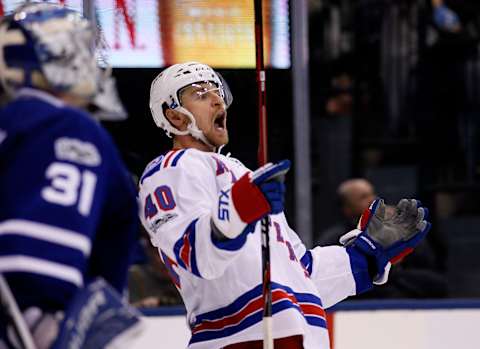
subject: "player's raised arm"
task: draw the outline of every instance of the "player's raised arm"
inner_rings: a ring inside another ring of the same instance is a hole
[[[306,249],[296,234],[290,230],[296,252],[312,278],[316,283],[322,298],[324,306],[329,307],[352,295],[360,294],[369,290],[376,284],[380,285],[387,282],[391,265],[399,262],[414,249],[429,231],[428,210],[417,201],[404,199],[400,201],[392,215],[385,215],[385,205],[382,199],[376,199],[361,217],[358,228],[341,236],[340,243],[345,246],[318,246],[310,250]]]

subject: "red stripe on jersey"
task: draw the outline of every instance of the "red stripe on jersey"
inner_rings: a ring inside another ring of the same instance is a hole
[[[164,168],[168,167],[169,163],[169,162],[172,157],[178,150],[173,150],[175,151],[170,151],[170,152],[166,157],[166,159],[163,166]]]
[[[242,310],[233,315],[226,317],[222,319],[213,321],[207,320],[204,321],[198,325],[193,329],[192,333],[196,333],[203,330],[217,330],[225,328],[223,327],[234,325],[240,322],[246,317],[251,314],[263,308],[263,302],[262,297],[258,297],[248,303]]]
[[[184,244],[181,250],[180,255],[182,260],[185,264],[186,268],[190,270],[190,255],[191,249],[190,242],[188,236],[188,234],[185,234],[183,238],[183,242]]]
[[[237,325],[247,317],[252,314],[263,309],[263,300],[261,296],[252,300],[238,312],[233,314],[229,316],[224,317],[218,320],[206,320],[199,324],[193,329],[192,333],[195,334],[201,331],[208,330],[220,330],[226,327]],[[299,306],[299,305],[294,295],[289,294],[283,290],[279,289],[272,291],[272,304],[284,300],[289,300],[293,303]],[[317,314],[319,310],[315,310],[315,314]]]
[[[315,304],[309,303],[300,303],[300,307],[305,315],[307,316],[311,316],[313,315],[321,317],[325,319],[326,317],[326,313],[324,309],[319,306]]]

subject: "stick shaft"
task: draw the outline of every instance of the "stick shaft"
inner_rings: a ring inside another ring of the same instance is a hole
[[[0,273],[0,295],[1,305],[6,311],[7,315],[10,319],[16,333],[21,343],[23,349],[36,349],[32,336],[18,307],[17,303],[5,278]]]
[[[254,0],[255,26],[256,67],[258,95],[259,134],[258,160],[259,167],[267,163],[267,130],[266,95],[266,79],[264,66],[263,33],[263,21],[262,0]],[[269,220],[267,216],[261,222],[262,260],[263,301],[264,305],[263,312],[263,324],[264,334],[263,349],[273,349],[274,344],[272,326],[272,303],[270,263],[270,251],[269,236],[268,232],[269,228]]]
[[[262,0],[254,0],[255,8],[255,36],[256,58],[256,70],[258,94],[258,107],[259,129],[259,136],[258,159],[259,166],[263,166],[267,161],[267,124],[266,101],[266,78],[264,64],[263,35]]]

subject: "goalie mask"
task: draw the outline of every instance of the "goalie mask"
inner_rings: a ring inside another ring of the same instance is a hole
[[[72,96],[89,102],[96,107],[99,113],[112,119],[126,118],[126,114],[118,98],[116,89],[110,88],[113,81],[110,75],[111,70],[107,67],[100,68],[99,63],[105,63],[105,57],[100,57],[97,43],[105,43],[96,36],[95,30],[88,21],[77,12],[56,4],[46,3],[29,3],[18,8],[10,15],[4,17],[0,23],[0,78],[6,92],[13,96],[19,88],[29,87]]]
[[[227,84],[220,74],[207,65],[196,62],[187,62],[173,65],[163,71],[156,77],[152,83],[150,93],[150,107],[153,118],[157,126],[163,129],[169,137],[173,134],[178,135],[185,135],[189,134],[210,146],[212,146],[203,133],[198,127],[192,113],[182,106],[181,99],[181,93],[185,88],[194,84],[208,83],[212,85],[212,89],[205,91],[218,90],[227,108],[231,105],[233,98],[229,88]],[[181,131],[171,125],[166,116],[165,111],[168,109],[176,110],[184,114],[190,119],[190,123],[185,131]]]

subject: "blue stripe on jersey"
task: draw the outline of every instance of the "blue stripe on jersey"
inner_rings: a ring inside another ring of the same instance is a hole
[[[262,284],[261,284],[246,292],[229,305],[225,307],[202,314],[196,316],[196,325],[206,320],[212,321],[225,316],[231,314],[235,313],[245,306],[249,301],[261,295],[262,293]]]
[[[320,298],[312,294],[306,293],[299,293],[295,292],[295,296],[297,300],[301,303],[309,303],[316,304],[323,307],[322,303]],[[288,292],[293,292],[293,290],[285,286],[278,286],[280,287],[287,291]]]
[[[349,246],[346,249],[349,256],[351,268],[355,283],[356,290],[356,294],[359,294],[369,290],[373,287],[373,283],[368,271],[368,262],[366,256],[361,253],[355,247]]]
[[[323,328],[327,328],[327,323],[325,319],[318,317],[309,316],[305,316],[305,318],[308,324],[312,326],[322,327]]]
[[[190,340],[189,345],[199,342],[225,337],[231,336],[241,331],[262,321],[263,315],[263,309],[260,309],[244,318],[238,325],[226,328],[222,330],[215,330],[203,332],[197,334],[193,334]],[[274,310],[274,306],[272,306],[272,313],[278,312],[278,308]]]
[[[310,275],[312,274],[313,263],[312,262],[312,255],[310,251],[308,249],[305,254],[302,256],[301,261],[301,262]]]
[[[177,163],[184,154],[185,153],[187,149],[186,148],[182,150],[175,156],[175,157],[171,164],[171,167],[175,167],[177,164]]]
[[[69,266],[79,270],[83,270],[85,265],[86,257],[78,250],[64,246],[26,237],[14,235],[0,235],[0,256],[23,255],[41,259]]]
[[[243,247],[246,241],[248,234],[253,232],[255,229],[256,223],[251,223],[244,229],[240,235],[235,238],[231,239],[218,240],[212,230],[211,234],[211,238],[212,242],[217,248],[230,251],[236,251]]]
[[[143,184],[143,181],[147,178],[151,176],[161,169],[161,165],[165,155],[161,155],[149,163],[146,168],[140,179],[140,184]]]
[[[202,277],[198,269],[196,258],[196,249],[195,244],[196,226],[197,218],[191,222],[180,239],[178,239],[174,246],[174,252],[176,259],[177,263],[186,270],[191,272],[198,277]]]
[[[199,315],[196,315],[197,323],[201,322],[205,320],[212,320],[223,317],[227,314],[233,314],[239,310],[252,299],[262,294],[262,283],[251,290],[246,292],[229,305],[223,308]],[[312,294],[306,293],[301,293],[295,292],[289,287],[278,283],[272,282],[272,291],[274,288],[283,290],[290,294],[294,294],[296,299],[301,303],[309,303],[316,304],[319,306],[323,306],[320,298]]]
[[[295,293],[296,298],[300,304],[313,304],[319,306],[323,308],[322,304],[321,299],[314,295],[306,293]],[[311,314],[304,314],[305,318],[306,319],[308,324],[315,326],[326,328],[327,327],[326,320],[325,318],[316,316]]]
[[[196,233],[196,225],[197,220],[195,220],[191,223],[192,227],[189,236],[191,248],[191,261],[190,259],[191,267],[191,272],[195,275],[199,277],[201,277],[198,267],[196,259],[196,247],[195,243]]]
[[[261,321],[263,312],[262,289],[262,285],[260,284],[242,295],[229,305],[225,307],[206,313],[196,316],[196,322],[193,328],[190,344],[203,341],[230,336],[243,330]],[[272,313],[275,314],[283,310],[292,308],[297,310],[304,316],[308,324],[317,327],[326,328],[326,321],[320,299],[314,295],[306,293],[296,293],[289,287],[276,283],[272,283],[273,302],[272,307]],[[274,293],[284,291],[284,293],[276,296]],[[317,309],[312,312],[307,307]],[[302,309],[303,304],[305,306],[306,314]]]

